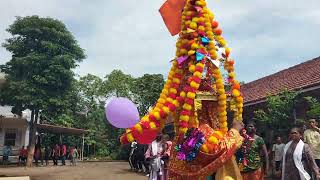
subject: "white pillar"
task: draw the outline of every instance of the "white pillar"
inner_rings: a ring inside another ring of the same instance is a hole
[[[25,129],[26,129],[25,132],[25,139],[24,142],[25,140],[24,145],[26,148],[29,144],[29,136],[30,130],[28,122],[27,125]]]
[[[82,141],[81,154],[81,161],[85,160],[84,159],[83,155],[84,157],[84,151],[83,153],[84,149],[84,134],[82,134]]]

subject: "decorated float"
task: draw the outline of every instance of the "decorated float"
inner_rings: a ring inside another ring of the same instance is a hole
[[[161,7],[160,12],[168,28],[172,35],[179,34],[176,46],[176,53],[174,58],[171,62],[172,66],[169,72],[168,77],[160,96],[153,108],[136,124],[132,127],[126,130],[126,132],[120,139],[122,144],[133,142],[135,140],[139,143],[146,144],[151,143],[159,132],[161,132],[166,123],[169,116],[173,121],[175,132],[175,136],[169,164],[170,175],[169,179],[179,180],[186,179],[202,179],[217,172],[222,177],[226,176],[237,177],[232,170],[226,170],[226,165],[233,162],[232,158],[241,141],[238,131],[227,128],[234,121],[242,122],[243,98],[240,92],[240,84],[236,79],[234,68],[235,61],[231,57],[231,51],[222,35],[222,31],[214,15],[208,8],[205,0],[169,0]]]

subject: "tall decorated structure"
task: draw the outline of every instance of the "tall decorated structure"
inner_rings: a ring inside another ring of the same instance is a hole
[[[235,61],[231,58],[231,52],[226,41],[222,36],[222,31],[212,12],[207,8],[207,4],[205,0],[168,0],[160,10],[167,26],[172,35],[179,34],[179,37],[176,43],[176,53],[166,82],[158,100],[152,109],[136,125],[131,128],[126,130],[126,132],[120,139],[123,144],[131,142],[135,140],[139,143],[145,144],[151,142],[162,129],[169,119],[174,122],[175,137],[170,160],[170,179],[183,179],[187,178],[201,179],[215,172],[230,160],[237,148],[239,141],[239,133],[228,129],[228,123],[235,121],[242,121],[243,102],[243,98],[240,92],[240,85],[236,78],[234,68]],[[166,11],[171,8],[176,9],[174,16],[170,15]],[[179,24],[175,23],[178,19]]]

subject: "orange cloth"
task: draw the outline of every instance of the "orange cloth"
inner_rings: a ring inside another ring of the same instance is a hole
[[[160,13],[168,29],[172,36],[176,35],[177,34],[181,31],[182,13],[182,11],[186,3],[186,0],[167,0],[161,7],[159,10]]]

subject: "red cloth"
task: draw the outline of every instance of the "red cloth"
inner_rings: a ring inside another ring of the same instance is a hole
[[[186,0],[167,0],[161,7],[159,10],[160,13],[168,29],[172,36],[173,36],[177,34],[181,31],[181,27],[182,11],[186,3]]]
[[[67,151],[66,145],[63,145],[62,148],[62,155],[66,155]]]
[[[70,156],[73,156],[73,154],[75,150],[75,148],[71,148],[70,151]]]
[[[29,154],[28,153],[27,149],[21,149],[20,152],[20,156],[25,157]]]

